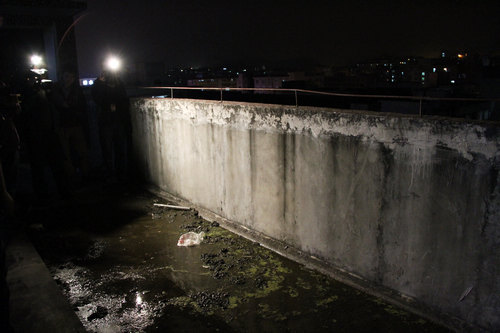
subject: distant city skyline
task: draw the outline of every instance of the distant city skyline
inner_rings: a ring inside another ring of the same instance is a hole
[[[110,53],[119,55],[129,65],[137,61],[164,62],[172,67],[198,67],[222,64],[234,65],[239,64],[312,62],[328,66],[345,64],[386,56],[411,56],[439,57],[441,50],[457,51],[466,50],[471,53],[498,54],[500,50],[500,2],[487,0],[481,1],[456,0],[405,2],[372,0],[330,1],[322,0],[311,2],[287,0],[241,2],[224,0],[214,0],[209,2],[189,1],[88,0],[88,9],[75,28],[81,75],[90,77],[98,75],[101,61]]]

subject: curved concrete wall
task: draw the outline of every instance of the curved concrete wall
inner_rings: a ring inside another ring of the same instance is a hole
[[[438,311],[451,314],[471,324],[490,330],[500,330],[500,142],[500,127],[454,120],[417,118],[314,108],[171,99],[134,99],[133,104],[134,145],[147,180],[164,190],[256,231],[281,241],[347,271],[416,299]]]

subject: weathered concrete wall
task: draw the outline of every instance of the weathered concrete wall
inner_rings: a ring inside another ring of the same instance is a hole
[[[147,179],[162,189],[254,230],[274,238],[373,282],[414,298],[444,313],[449,313],[475,325],[491,330],[500,330],[500,131],[498,127],[450,120],[405,117],[313,108],[163,99],[135,99],[133,104],[134,144]]]

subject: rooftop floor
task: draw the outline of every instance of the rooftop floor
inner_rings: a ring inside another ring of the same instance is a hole
[[[34,209],[27,218],[29,236],[55,282],[33,283],[45,274],[45,280],[49,280],[47,270],[36,253],[23,255],[30,252],[30,243],[22,238],[14,241],[10,248],[10,284],[23,278],[22,288],[11,289],[12,325],[20,331],[53,331],[52,320],[67,328],[82,332],[82,327],[74,320],[77,315],[86,331],[95,332],[152,331],[178,331],[267,332],[288,331],[292,332],[323,331],[445,332],[445,328],[343,284],[287,259],[261,246],[224,229],[215,222],[203,220],[195,210],[183,211],[159,207],[153,204],[166,201],[146,192],[96,185],[81,192],[72,200],[47,209]],[[177,247],[178,237],[189,231],[206,233],[201,245],[189,247]],[[38,317],[44,320],[24,320]],[[39,314],[27,316],[27,312]],[[57,282],[60,292],[54,287]]]

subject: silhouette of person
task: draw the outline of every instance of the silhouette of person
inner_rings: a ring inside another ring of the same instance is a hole
[[[15,123],[15,118],[19,116],[20,112],[20,105],[17,94],[12,94],[9,87],[4,82],[0,81],[0,161],[3,166],[3,173],[7,191],[12,195],[15,195],[16,189],[19,160],[20,140]]]
[[[50,198],[49,187],[50,182],[45,173],[48,166],[55,181],[60,196],[64,198],[69,196],[69,188],[67,178],[64,171],[62,150],[56,133],[54,109],[49,100],[46,89],[41,86],[39,79],[34,73],[29,73],[26,79],[26,83],[21,95],[22,97],[21,111],[22,133],[21,140],[25,142],[30,160],[33,188],[42,204],[47,202]]]
[[[98,119],[99,133],[104,165],[107,172],[112,180],[124,182],[127,178],[128,168],[128,150],[130,145],[131,129],[129,110],[129,100],[124,85],[116,73],[104,71],[99,78],[95,81],[91,93],[98,109]]]
[[[70,180],[75,181],[77,174],[76,170],[79,169],[84,180],[89,176],[89,157],[88,148],[85,136],[85,130],[87,122],[86,101],[82,90],[77,81],[75,72],[70,68],[65,68],[62,75],[62,79],[59,83],[55,85],[52,91],[52,100],[56,107],[59,121],[58,124],[57,132],[63,152],[65,171]],[[78,163],[72,158],[76,155]]]

